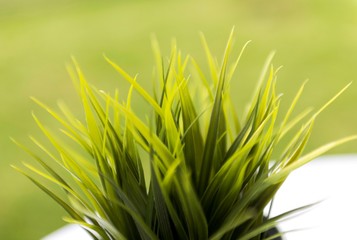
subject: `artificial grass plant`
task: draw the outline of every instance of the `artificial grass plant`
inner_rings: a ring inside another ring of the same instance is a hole
[[[314,114],[307,111],[298,114],[292,113],[303,91],[304,85],[299,89],[287,112],[281,113],[280,104],[282,98],[276,91],[276,71],[271,64],[271,55],[268,60],[251,103],[243,116],[237,116],[229,87],[242,53],[234,60],[230,61],[233,38],[232,30],[220,65],[213,57],[203,35],[202,42],[208,64],[208,75],[192,57],[182,55],[173,43],[171,55],[167,61],[162,58],[157,42],[153,42],[156,64],[156,89],[152,95],[119,66],[107,58],[108,63],[131,85],[126,101],[119,101],[118,91],[110,94],[89,85],[75,60],[74,71],[70,71],[83,105],[85,120],[80,120],[64,105],[60,103],[58,113],[39,101],[34,100],[62,125],[61,133],[54,133],[46,128],[38,118],[34,116],[36,122],[53,147],[49,147],[32,137],[32,141],[49,157],[45,159],[35,151],[19,143],[22,148],[33,156],[41,166],[34,166],[24,162],[25,168],[17,168],[68,212],[67,222],[79,224],[97,239],[273,239],[282,233],[272,236],[265,235],[266,231],[288,216],[301,209],[296,209],[272,218],[266,218],[263,213],[279,188],[291,172],[336,146],[356,137],[350,137],[333,142],[308,153],[303,151],[309,139],[316,117],[346,89],[343,89]],[[132,91],[137,92],[150,106],[147,119],[140,119],[131,107]],[[293,130],[291,142],[283,148],[279,142]],[[47,181],[58,186],[65,194],[58,194]],[[53,166],[52,161],[58,164],[61,170]],[[77,147],[67,144],[75,142]],[[272,161],[272,153],[277,157]]]

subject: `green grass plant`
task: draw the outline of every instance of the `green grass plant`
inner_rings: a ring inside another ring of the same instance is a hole
[[[264,216],[264,211],[271,203],[276,193],[291,172],[338,145],[357,138],[353,136],[337,140],[307,153],[303,152],[310,137],[315,120],[348,86],[344,88],[318,110],[312,113],[308,110],[295,114],[294,109],[303,91],[305,83],[298,90],[286,112],[281,112],[280,105],[283,98],[276,90],[278,68],[274,68],[271,62],[273,53],[268,58],[250,103],[237,103],[247,105],[246,112],[237,114],[230,88],[245,45],[237,56],[233,56],[234,35],[233,30],[228,41],[221,62],[213,56],[203,35],[201,39],[207,62],[206,67],[189,56],[184,56],[173,41],[169,59],[162,57],[157,41],[153,39],[153,47],[155,55],[155,68],[153,80],[153,95],[141,86],[136,76],[132,76],[115,63],[106,57],[107,62],[131,85],[125,101],[120,99],[119,89],[110,93],[98,89],[88,83],[75,60],[73,68],[69,68],[74,84],[82,103],[85,117],[83,121],[63,104],[59,104],[59,112],[34,99],[38,104],[61,124],[60,132],[51,131],[33,114],[35,121],[48,140],[44,143],[31,136],[33,142],[47,157],[43,156],[31,148],[16,142],[38,162],[39,166],[27,163],[21,168],[15,167],[64,208],[68,214],[64,221],[79,224],[95,239],[272,239],[283,233],[279,233],[275,236],[266,236],[265,232],[287,217],[307,207],[303,206],[275,217]],[[132,108],[131,103],[135,91],[151,108],[144,118]],[[57,192],[58,187],[63,190],[64,194]]]

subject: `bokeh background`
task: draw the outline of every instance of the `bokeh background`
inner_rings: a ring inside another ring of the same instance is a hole
[[[253,0],[215,0],[147,1],[141,0],[123,1],[105,0],[101,1],[87,0],[0,0],[0,175],[0,239],[38,239],[64,225],[61,219],[65,212],[24,177],[13,170],[10,165],[20,165],[21,161],[29,161],[30,157],[24,153],[10,141],[10,137],[26,143],[28,135],[41,136],[31,116],[33,110],[49,127],[54,122],[29,99],[31,95],[55,107],[58,99],[62,99],[80,116],[79,101],[66,70],[66,64],[71,63],[71,55],[76,58],[90,82],[109,91],[117,87],[125,94],[126,84],[103,59],[104,53],[133,75],[140,72],[139,81],[150,89],[153,61],[150,38],[153,33],[157,36],[164,53],[168,54],[171,40],[174,36],[182,51],[202,60],[204,55],[200,45],[199,32],[204,33],[215,55],[220,59],[231,28],[236,26],[236,37],[235,50],[237,54],[246,41],[252,40],[242,59],[232,90],[236,98],[238,110],[242,110],[258,78],[265,59],[272,50],[276,50],[274,66],[285,65],[279,74],[279,91],[284,92],[285,105],[305,79],[310,79],[297,110],[310,106],[318,108],[349,82],[356,81],[334,104],[321,115],[315,127],[309,149],[313,148],[337,138],[357,133],[357,0],[292,0],[288,1],[280,0],[265,1]],[[334,150],[333,154],[349,154],[357,152],[357,143],[350,143]]]

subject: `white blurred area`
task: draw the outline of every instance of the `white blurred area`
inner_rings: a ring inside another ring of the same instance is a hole
[[[285,235],[284,240],[311,240],[322,239],[327,240],[346,239],[356,239],[357,213],[357,155],[337,155],[335,156],[327,156],[321,157],[315,160],[292,173],[283,185],[277,194],[274,203],[271,214],[273,216],[301,206],[321,201],[323,201],[307,211],[279,224],[280,231],[300,230],[289,232]],[[80,227],[73,225],[68,225],[47,236],[42,240],[91,240],[90,236]]]
[[[69,224],[59,229],[54,232],[43,238],[41,239],[44,240],[93,240],[89,234],[79,226],[74,224]]]
[[[282,231],[287,231],[297,229],[301,230],[285,234],[285,240],[314,240],[318,239],[331,240],[342,239],[340,240],[356,239],[357,213],[357,155],[337,155],[335,156],[325,156],[317,159],[292,173],[283,185],[277,194],[272,211],[272,215],[276,215],[285,211],[315,202],[322,201],[308,211],[280,224],[279,227]]]

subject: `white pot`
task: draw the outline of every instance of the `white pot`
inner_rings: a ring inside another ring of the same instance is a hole
[[[341,155],[337,156],[326,156],[315,160],[292,173],[283,185],[277,194],[274,203],[272,211],[272,216],[305,205],[324,200],[307,212],[282,223],[278,226],[280,231],[287,231],[296,229],[300,229],[301,231],[287,233],[284,238],[286,240],[311,240],[322,239],[327,240],[346,239],[356,239],[355,228],[357,224],[357,155]],[[91,240],[91,237],[82,229],[78,226],[74,225],[68,225],[47,236],[42,240]]]

